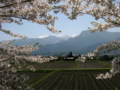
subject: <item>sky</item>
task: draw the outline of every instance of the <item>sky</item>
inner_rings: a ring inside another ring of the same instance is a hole
[[[2,28],[8,30],[17,34],[21,34],[22,35],[27,36],[27,38],[34,38],[50,36],[61,36],[65,35],[74,36],[79,35],[82,31],[87,30],[88,30],[88,27],[93,27],[90,22],[95,21],[97,20],[93,19],[95,18],[89,15],[80,16],[75,20],[70,20],[67,18],[68,17],[62,14],[57,14],[58,18],[58,19],[55,23],[55,27],[57,30],[61,30],[62,32],[60,34],[56,34],[51,32],[48,30],[47,29],[44,25],[40,25],[36,23],[33,23],[29,21],[23,20],[23,25],[18,25],[14,23],[6,23],[2,24]],[[11,36],[6,34],[2,32],[0,32],[0,41],[6,40],[19,39],[15,37],[11,37]],[[120,28],[112,28],[106,31],[116,32],[120,32]],[[96,22],[100,22],[104,23],[105,22],[101,19]]]

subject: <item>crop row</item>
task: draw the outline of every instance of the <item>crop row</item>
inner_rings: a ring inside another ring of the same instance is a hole
[[[102,71],[103,72],[99,71],[59,71],[57,72],[56,72],[51,75],[45,79],[40,82],[39,82],[36,84],[32,86],[36,89],[34,90],[115,90],[117,88],[119,90],[120,90],[120,78],[119,76],[120,74],[115,75],[113,78],[104,80],[96,80],[96,76],[101,73],[106,73]]]
[[[104,63],[110,66],[112,65],[111,61],[101,61]]]
[[[107,68],[107,67],[103,65],[96,62],[87,62],[83,63],[78,63],[77,67],[75,68]]]
[[[42,77],[43,77],[50,72],[17,72],[16,74],[20,75],[19,76],[24,74],[29,76],[29,80],[27,82],[29,85],[35,82]]]
[[[75,69],[86,68],[110,68],[107,66],[110,66],[111,62],[103,62],[102,60],[102,63],[98,63],[97,61],[88,61],[84,63],[80,62],[75,63],[77,62],[71,62],[67,61],[69,62],[53,62],[39,63],[27,63],[27,65],[22,65],[23,69],[27,69],[25,68],[29,65],[33,65],[36,69],[62,69],[75,68],[73,69],[77,68]],[[107,65],[104,65],[105,64]]]
[[[69,68],[73,68],[73,67],[75,63],[76,62],[61,62],[57,63],[52,63],[51,65],[51,63],[48,65],[44,67],[41,68],[43,69],[58,69]]]

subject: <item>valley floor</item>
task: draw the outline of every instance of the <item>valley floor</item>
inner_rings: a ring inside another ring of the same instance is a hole
[[[111,66],[110,61],[87,61],[84,63],[77,62],[73,61],[57,61],[53,62],[49,62],[40,64],[36,63],[28,63],[28,65],[33,65],[37,70],[34,72],[26,70],[24,70],[16,73],[19,75],[24,74],[25,74],[29,76],[30,78],[28,82],[26,82],[30,85],[28,86],[32,86],[35,90],[115,90],[116,89],[120,90],[120,75],[119,73],[114,76],[110,79],[101,80],[97,80],[96,77],[97,75],[102,73],[105,74],[105,73],[110,71]]]

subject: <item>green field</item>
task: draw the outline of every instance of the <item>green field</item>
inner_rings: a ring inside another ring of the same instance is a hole
[[[54,62],[49,62],[40,64],[38,63],[27,63],[27,65],[33,65],[36,69],[36,71],[34,72],[27,70],[26,69],[22,71],[16,73],[19,75],[24,74],[25,74],[29,76],[30,78],[28,82],[27,83],[34,88],[36,89],[34,90],[115,90],[117,88],[119,90],[120,90],[120,80],[119,73],[115,75],[115,76],[110,79],[102,80],[97,80],[96,77],[99,74],[109,72],[110,68],[111,68],[110,61],[87,61],[84,63],[77,62],[73,61],[56,61]],[[25,69],[25,66],[24,67]]]
[[[60,60],[62,61],[47,62],[43,63],[39,63],[29,62],[25,65],[21,64],[23,68],[23,69],[27,69],[25,68],[29,65],[33,65],[36,69],[44,70],[42,69],[53,69],[51,70],[56,69],[90,69],[94,68],[92,69],[98,68],[102,68],[100,69],[105,68],[111,68],[111,64],[110,66],[111,61],[106,61],[108,62],[104,61],[88,61],[88,59],[85,63],[72,61],[64,61]],[[13,65],[14,67],[14,64]]]

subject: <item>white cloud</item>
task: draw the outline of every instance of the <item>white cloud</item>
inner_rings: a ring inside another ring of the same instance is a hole
[[[45,36],[38,36],[38,38],[45,38],[49,36],[47,35],[43,35]]]

